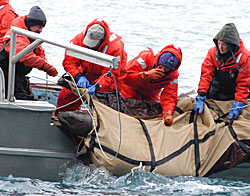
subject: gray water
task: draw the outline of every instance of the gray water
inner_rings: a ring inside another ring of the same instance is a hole
[[[201,64],[206,55],[209,48],[213,46],[212,39],[225,23],[234,22],[246,47],[250,49],[250,32],[249,21],[250,15],[249,8],[250,2],[247,0],[211,0],[207,1],[203,0],[115,0],[36,0],[10,0],[11,4],[20,15],[25,15],[33,5],[37,5],[41,7],[45,13],[48,21],[46,26],[42,34],[51,39],[62,42],[68,42],[77,34],[84,30],[87,24],[96,18],[101,18],[107,21],[112,31],[122,36],[129,59],[137,55],[140,51],[150,47],[156,52],[162,49],[165,45],[174,44],[182,49],[183,55],[183,60],[180,68],[179,87],[179,92],[196,89],[199,81]],[[0,195],[228,195],[232,196],[245,195],[250,195],[250,182],[231,181],[220,179],[201,178],[191,177],[165,177],[158,174],[143,172],[145,171],[132,172],[124,176],[116,177],[109,174],[105,169],[92,166],[88,167],[78,164],[68,168],[60,182],[51,182],[36,180],[25,178],[17,178],[12,176],[6,177],[0,177]],[[63,68],[61,64],[64,57],[64,49],[46,44],[42,44],[46,51],[48,62],[54,65],[58,70],[61,76],[64,72]],[[33,76],[45,78],[45,73],[34,69],[31,74],[31,80],[39,82],[37,78],[33,78]],[[54,83],[58,78],[49,78]]]
[[[169,44],[173,44],[181,48],[183,53],[183,60],[179,70],[180,74],[179,79],[179,91],[186,91],[192,89],[196,89],[199,81],[201,64],[206,55],[209,48],[213,46],[213,38],[220,29],[227,23],[231,22],[235,23],[241,37],[247,48],[250,48],[250,32],[249,23],[250,13],[248,8],[250,4],[249,0],[198,0],[117,0],[72,0],[71,2],[67,0],[39,0],[35,1],[29,0],[10,0],[13,6],[20,15],[25,15],[33,5],[38,5],[44,10],[48,21],[43,33],[49,38],[64,42],[68,42],[77,34],[84,30],[87,24],[96,18],[102,18],[108,22],[111,30],[121,36],[125,44],[125,48],[128,55],[128,60],[133,58],[141,51],[149,47],[156,52],[160,50],[165,46]],[[59,71],[59,75],[63,75],[64,71],[61,64],[64,57],[64,49],[49,45],[43,44],[46,51],[48,62],[54,65]],[[31,75],[45,77],[45,73],[34,69]],[[59,78],[49,78],[54,82]]]
[[[198,178],[189,176],[169,177],[165,177],[161,175],[142,171],[132,172],[126,175],[119,177],[112,176],[104,168],[96,168],[93,166],[84,166],[81,164],[77,164],[68,169],[68,170],[60,182],[50,182],[38,180],[32,180],[28,178],[2,177],[0,179],[0,195],[13,195],[17,196],[28,195],[55,195],[59,196],[64,195],[123,195],[164,195],[185,196],[190,195],[215,196],[250,196],[250,183],[238,181],[231,181],[219,179],[203,178]]]

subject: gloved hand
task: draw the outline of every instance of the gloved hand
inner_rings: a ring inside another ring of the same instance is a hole
[[[197,110],[200,115],[203,111],[204,109],[204,104],[206,97],[203,97],[198,95],[197,97],[196,95],[196,101],[194,105],[194,111],[197,112]]]
[[[152,79],[155,80],[162,78],[165,74],[165,70],[161,68],[157,67],[148,71],[140,72],[139,74],[139,78],[141,82],[146,83],[150,82]]]
[[[80,76],[82,77],[79,77],[77,81],[77,85],[82,88],[88,88],[89,84],[89,82],[85,76]]]
[[[162,119],[164,119],[164,124],[167,126],[169,126],[173,124],[173,120],[172,113],[171,111],[163,111],[162,114]]]
[[[56,77],[54,76],[58,75],[58,71],[57,70],[54,66],[47,64],[48,65],[44,66],[44,71],[47,72],[48,75],[51,76]]]
[[[96,88],[96,86],[90,84],[88,85],[88,89],[89,89],[88,93],[91,95],[91,97],[93,98],[95,94],[97,88]],[[93,86],[94,86],[94,87]],[[92,87],[93,87],[93,88]]]
[[[233,104],[232,108],[229,112],[229,117],[230,121],[232,119],[237,119],[239,115],[242,111],[242,107],[244,106],[244,103],[237,101],[236,100]]]

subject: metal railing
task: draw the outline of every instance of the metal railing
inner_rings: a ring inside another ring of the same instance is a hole
[[[44,42],[60,47],[67,49],[67,54],[74,57],[94,63],[105,67],[117,69],[118,67],[119,57],[115,57],[99,52],[70,43],[67,43],[57,42],[53,40],[46,38],[43,36],[39,34],[29,31],[15,27],[11,27],[10,51],[9,58],[9,64],[8,83],[8,87],[7,100],[11,102],[15,101],[14,100],[14,94],[15,72],[15,63],[16,63],[22,58],[37,47]],[[35,41],[28,46],[20,52],[21,53],[16,54],[16,40],[17,34],[23,35],[30,38],[34,39]]]
[[[0,101],[3,101],[5,98],[5,83],[4,74],[1,68],[0,69]]]

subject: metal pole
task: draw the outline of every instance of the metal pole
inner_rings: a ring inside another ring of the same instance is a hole
[[[9,61],[9,66],[8,81],[8,85],[7,100],[11,102],[14,102],[14,93],[15,77],[15,63],[12,63],[11,57],[12,58],[16,53],[16,34],[11,28],[10,48]]]
[[[119,57],[115,57],[99,52],[70,43],[66,43],[58,42],[51,40],[48,39],[39,34],[19,28],[15,27],[11,27],[10,49],[9,60],[8,86],[7,99],[8,101],[13,102],[14,102],[14,96],[15,74],[15,63],[17,62],[26,55],[42,43],[44,42],[57,46],[67,49],[67,52],[74,57],[82,59],[105,67],[117,69],[118,67],[118,62],[120,61]],[[16,55],[16,40],[17,34],[20,34],[25,36],[36,40]]]
[[[11,58],[11,62],[14,63],[16,63],[25,56],[37,47],[43,43],[44,42],[40,40],[36,40],[28,46],[19,53]]]
[[[5,81],[4,74],[1,68],[0,69],[0,101],[3,101],[5,98]]]
[[[69,53],[71,53],[72,56],[101,65],[107,67],[117,68],[117,65],[119,61],[119,57],[115,57],[99,52],[70,43],[64,43],[61,41],[54,41],[46,38],[39,34],[29,31],[15,27],[11,27],[12,32],[27,36],[28,37],[33,39],[37,39],[50,44],[67,49]]]

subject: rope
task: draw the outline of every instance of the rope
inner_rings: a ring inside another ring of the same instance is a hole
[[[41,80],[47,81],[53,83],[53,84],[57,84],[57,82],[50,80],[46,77],[46,79],[35,76],[30,76],[30,78],[35,78]],[[62,76],[57,76],[59,75],[55,76],[56,77],[60,78]]]
[[[233,110],[238,109],[245,108],[250,106],[250,104],[247,105],[246,105],[239,107],[240,106],[233,108],[231,108],[230,111]]]
[[[94,129],[96,135],[97,141],[102,153],[106,159],[111,160],[115,160],[117,157],[120,151],[120,148],[122,139],[121,134],[122,136],[122,130],[120,112],[120,106],[119,99],[118,95],[117,84],[115,76],[111,71],[111,69],[101,77],[89,90],[89,91],[93,89],[106,75],[110,75],[110,74],[114,77],[116,94],[117,102],[117,107],[119,120],[120,134],[120,139],[118,149],[114,157],[112,158],[108,157],[104,151],[101,144],[96,127],[94,119],[92,114],[88,108],[88,107],[84,100],[83,102],[82,96],[83,97],[89,92],[87,92],[82,95],[81,95],[78,87],[73,77],[70,73],[67,72],[68,76],[69,74],[73,82],[73,84],[75,84],[79,98],[78,98],[72,102],[69,103],[60,107],[59,107],[55,109],[60,109],[69,105],[81,99],[82,103],[85,107],[91,118]]]
[[[120,151],[120,149],[122,138],[121,136],[122,134],[121,120],[120,113],[120,107],[118,94],[117,87],[117,83],[115,77],[113,73],[111,73],[111,68],[108,73],[104,74],[102,78],[100,78],[95,85],[96,85],[100,82],[103,77],[109,74],[110,74],[114,77],[116,93],[117,100],[118,114],[119,119],[120,133],[120,139],[118,148],[116,153],[114,157],[112,158],[109,157],[104,151],[101,144],[96,127],[93,116],[89,110],[88,111],[89,114],[92,120],[92,122],[96,136],[98,145],[104,157],[109,160],[115,160],[117,157]],[[95,87],[93,87],[88,90],[90,90]]]
[[[80,99],[81,99],[82,104],[84,105],[86,110],[89,114],[91,118],[94,129],[96,135],[97,141],[102,153],[106,159],[111,160],[115,160],[117,157],[120,151],[121,144],[122,138],[122,128],[121,124],[120,107],[118,92],[117,88],[117,84],[115,76],[111,71],[112,68],[110,68],[110,70],[101,77],[89,90],[89,91],[93,89],[106,75],[112,75],[114,79],[115,83],[116,96],[117,100],[117,107],[119,120],[120,134],[120,139],[118,149],[114,157],[112,158],[108,157],[104,151],[103,150],[98,134],[93,116],[89,110],[87,105],[83,99],[81,98],[85,97],[88,92],[87,92],[82,95],[81,95],[78,87],[72,75],[68,72],[65,73],[67,74],[71,77],[72,81],[68,81],[75,85],[79,98],[69,103],[64,105],[57,108],[55,109],[57,110],[65,107],[69,105],[74,103]],[[19,106],[13,103],[10,104],[12,104],[23,109],[25,109],[35,111],[54,111],[54,109],[42,110],[38,110],[21,106]],[[56,82],[48,80],[47,78],[45,79],[34,76],[31,77],[39,79],[49,81],[56,84]],[[59,75],[58,77],[60,77]]]

